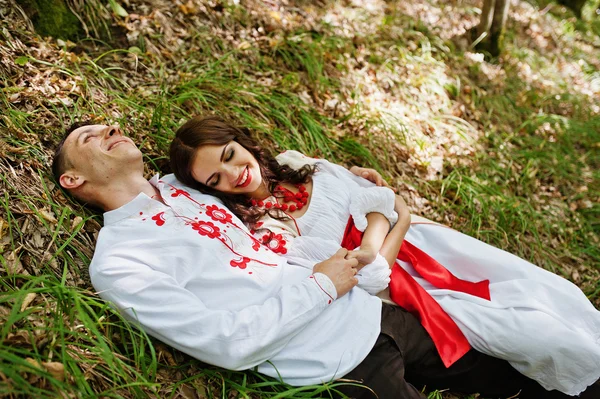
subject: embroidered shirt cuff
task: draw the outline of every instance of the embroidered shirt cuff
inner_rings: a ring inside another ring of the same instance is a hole
[[[337,291],[333,283],[330,278],[326,275],[322,273],[315,273],[310,277],[313,277],[315,282],[319,287],[330,299],[330,303],[336,299],[337,299]]]

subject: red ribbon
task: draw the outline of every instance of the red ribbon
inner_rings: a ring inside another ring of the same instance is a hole
[[[449,367],[469,351],[471,347],[466,338],[456,324],[431,295],[406,271],[397,263],[392,269],[389,287],[390,296],[393,301],[416,316],[431,337],[445,366]],[[409,242],[404,239],[397,258],[403,261],[410,262],[415,270],[426,280],[438,288],[447,289],[462,292],[490,300],[489,279],[475,283],[460,279],[447,270],[443,265]],[[363,235],[355,226],[351,216],[347,225],[341,246],[349,250],[353,250],[359,246]]]

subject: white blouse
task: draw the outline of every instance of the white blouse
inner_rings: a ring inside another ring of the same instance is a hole
[[[378,187],[363,179],[357,177],[346,169],[327,161],[310,158],[296,151],[289,150],[276,157],[279,163],[298,169],[307,164],[317,166],[317,170],[313,176],[313,188],[310,202],[306,211],[301,217],[281,221],[266,215],[260,220],[252,231],[256,238],[276,252],[297,263],[299,259],[309,260],[313,263],[328,259],[340,248],[344,232],[351,215],[358,230],[364,231],[367,226],[366,214],[373,212],[382,213],[393,225],[399,217],[394,210],[394,193],[390,188]],[[361,288],[374,295],[385,289],[389,283],[391,271],[386,259],[378,254],[374,262],[362,268],[357,277]],[[272,197],[266,201],[276,199]]]

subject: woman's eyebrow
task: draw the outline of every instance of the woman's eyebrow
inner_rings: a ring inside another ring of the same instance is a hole
[[[224,157],[227,149],[229,145],[229,143],[225,145],[222,151],[220,158],[220,162],[223,162]],[[207,180],[206,179],[205,185],[209,186],[209,182],[215,175],[215,173],[211,174]]]
[[[229,144],[229,142],[223,149],[221,154],[220,161],[222,162],[224,158],[227,147],[228,149]]]

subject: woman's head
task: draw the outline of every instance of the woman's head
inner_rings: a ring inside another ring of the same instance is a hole
[[[205,117],[198,116],[193,118],[180,127],[170,147],[170,160],[173,171],[178,180],[191,187],[220,198],[226,206],[245,222],[253,223],[266,213],[273,217],[279,218],[286,217],[275,213],[274,209],[264,210],[251,205],[250,198],[254,196],[261,198],[268,196],[272,185],[283,183],[306,183],[315,171],[315,166],[306,165],[297,170],[278,163],[274,157],[267,153],[251,138],[248,129],[236,127],[215,116]]]
[[[248,196],[257,193],[261,196],[264,169],[263,152],[250,137],[247,130],[230,125],[216,116],[209,117],[195,117],[179,128],[170,148],[171,165],[177,178],[185,184],[209,193],[220,192],[226,194],[239,194]]]

